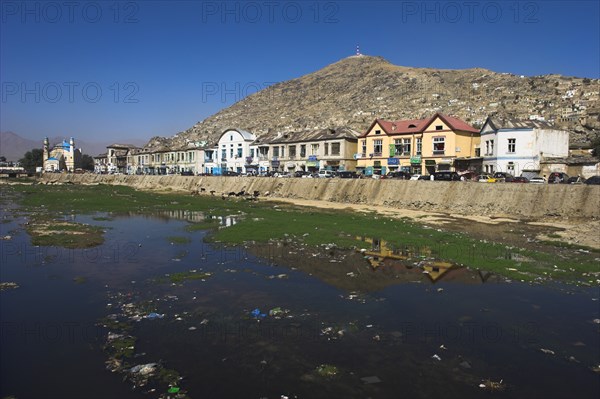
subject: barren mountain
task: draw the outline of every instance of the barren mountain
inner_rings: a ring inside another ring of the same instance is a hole
[[[490,114],[526,119],[541,118],[571,132],[571,143],[587,143],[600,132],[599,80],[551,75],[528,77],[478,68],[459,70],[448,70],[395,66],[381,57],[361,56],[349,57],[310,74],[291,80],[275,84],[250,96],[215,114],[173,137],[174,144],[204,140],[213,143],[226,128],[236,127],[248,130],[260,136],[282,132],[290,132],[339,126],[348,126],[362,133],[374,118],[393,119],[414,119],[428,117],[437,111],[458,117],[479,128]],[[150,141],[149,147],[162,140],[157,137]]]

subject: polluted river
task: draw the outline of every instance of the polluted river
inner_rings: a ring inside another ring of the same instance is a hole
[[[510,279],[485,270],[463,267],[435,258],[427,247],[397,250],[388,242],[374,236],[352,237],[364,243],[362,250],[339,249],[335,244],[307,245],[293,236],[257,244],[250,236],[244,244],[230,245],[209,240],[210,229],[185,229],[192,223],[205,223],[207,215],[188,211],[120,214],[116,213],[73,214],[60,216],[67,222],[98,226],[104,233],[103,243],[85,248],[34,244],[25,228],[31,215],[5,203],[2,211],[1,314],[1,398],[479,398],[597,398],[600,394],[600,324],[598,287],[554,282],[535,284]],[[239,222],[236,216],[213,217],[219,229],[227,229]]]

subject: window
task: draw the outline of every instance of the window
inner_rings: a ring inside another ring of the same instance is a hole
[[[301,145],[300,148],[300,157],[302,158],[306,157],[306,145]]]
[[[516,147],[516,139],[512,138],[513,139],[508,139],[508,152],[511,153],[515,153]]]
[[[362,143],[362,154],[366,154],[367,150],[366,140],[363,140]]]
[[[289,148],[289,157],[291,158],[296,156],[296,147],[295,145],[291,145],[287,148]]]
[[[375,156],[381,156],[382,150],[382,140],[374,140],[374,144],[373,151]]]
[[[422,138],[416,138],[416,155],[421,155],[422,153]]]
[[[274,146],[273,149],[273,157],[279,157],[279,148],[278,146]]]
[[[233,158],[234,154],[234,150],[232,147],[230,150],[230,158]]]
[[[515,166],[513,162],[508,162],[507,167],[507,172],[514,176]]]
[[[255,154],[255,149],[250,149],[250,157],[254,158]]]
[[[400,155],[406,156],[410,156],[411,152],[411,140],[410,138],[407,138],[403,139],[402,150],[402,154]]]
[[[331,146],[331,155],[340,155],[340,143],[332,143]]]
[[[329,155],[329,143],[324,143],[324,155],[327,156]]]
[[[242,147],[238,147],[237,152],[237,157],[240,158],[243,156],[243,149]]]
[[[285,146],[282,145],[280,150],[281,156],[281,157],[285,157]]]
[[[381,134],[381,130],[376,130],[375,133],[377,135]]]
[[[319,144],[311,144],[311,155],[318,155],[319,148]]]
[[[230,135],[230,141],[233,141],[233,135]]]
[[[433,154],[436,155],[443,155],[445,151],[445,137],[434,137],[433,140]]]
[[[226,149],[222,149],[222,153],[221,156],[222,160],[226,160],[227,156],[227,151]]]
[[[490,155],[489,148],[489,140],[486,140],[486,148],[485,155]],[[486,171],[487,173],[487,170]]]
[[[494,153],[494,140],[490,140],[490,155],[493,155]]]
[[[435,128],[436,132],[437,131],[443,130],[443,125],[436,125]]]
[[[394,154],[396,156],[400,156],[402,153],[402,140],[400,139],[395,139],[394,142],[395,149]]]

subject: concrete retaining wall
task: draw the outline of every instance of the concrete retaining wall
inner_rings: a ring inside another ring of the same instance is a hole
[[[548,185],[505,183],[489,183],[355,179],[310,179],[290,178],[159,176],[45,174],[41,180],[49,182],[71,182],[85,184],[98,184],[126,185],[143,190],[162,190],[169,189],[188,192],[198,191],[203,187],[208,196],[212,190],[217,195],[244,190],[248,192],[258,191],[263,195],[268,191],[270,197],[381,205],[402,208],[468,215],[481,215],[517,218],[541,218],[549,216],[557,216],[573,218],[600,218],[600,186],[586,185]]]

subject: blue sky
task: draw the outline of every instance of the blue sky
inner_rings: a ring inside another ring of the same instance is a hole
[[[2,0],[0,51],[1,102],[0,131],[11,131],[32,139],[48,136],[73,136],[90,141],[146,140],[155,135],[169,136],[187,128],[249,94],[272,83],[299,77],[353,54],[358,43],[363,54],[382,56],[396,65],[457,69],[477,67],[529,76],[553,73],[573,76],[598,78],[600,74],[600,10],[598,1],[207,1],[114,1],[30,2]]]

